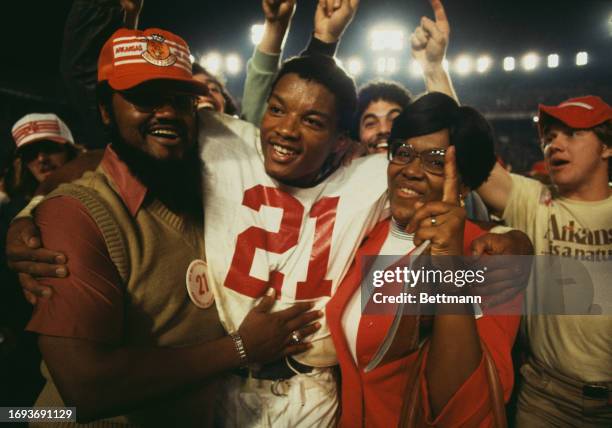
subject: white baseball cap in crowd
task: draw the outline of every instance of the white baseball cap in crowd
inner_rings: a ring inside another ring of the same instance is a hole
[[[74,144],[74,140],[71,132],[67,125],[56,115],[52,113],[31,113],[18,120],[13,126],[12,131],[12,135],[18,149],[26,145],[41,141],[51,141],[62,144]]]

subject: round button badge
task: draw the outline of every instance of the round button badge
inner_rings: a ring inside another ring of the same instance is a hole
[[[192,302],[199,308],[206,309],[212,306],[214,302],[214,295],[207,281],[207,265],[205,261],[198,259],[192,261],[187,269],[186,276],[186,285],[188,294]]]

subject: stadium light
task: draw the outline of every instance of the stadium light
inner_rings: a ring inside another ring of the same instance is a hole
[[[539,121],[539,116],[535,115],[532,118],[532,119],[534,123],[538,123]]]
[[[377,51],[391,50],[396,51],[402,50],[404,45],[405,34],[403,30],[395,28],[391,28],[388,26],[381,26],[370,31],[371,46],[372,50]]]
[[[588,64],[588,53],[586,52],[578,52],[576,56],[576,65],[579,66],[583,66]]]
[[[253,44],[254,45],[258,45],[261,41],[263,37],[264,29],[264,25],[262,24],[256,24],[251,26],[251,40]]]
[[[211,73],[215,75],[221,72],[222,64],[223,60],[220,53],[216,52],[212,52],[208,54],[203,56],[200,61],[200,64],[204,67]]]
[[[536,69],[539,63],[540,59],[538,55],[534,53],[529,53],[522,57],[521,63],[523,68],[523,69],[527,71],[531,71]]]
[[[383,57],[378,59],[376,63],[376,67],[378,74],[388,74],[386,75],[394,74],[397,70],[397,62],[395,58],[389,57]]]
[[[355,77],[360,75],[363,71],[363,63],[361,59],[356,57],[352,57],[347,60],[347,68],[350,75],[355,76]]]
[[[559,55],[557,54],[549,54],[547,58],[547,64],[548,68],[557,68],[559,65]]]
[[[516,65],[515,62],[515,58],[513,57],[505,57],[503,61],[503,67],[505,71],[512,71],[514,70]]]
[[[225,62],[225,68],[228,73],[232,75],[236,75],[236,74],[240,73],[242,65],[242,61],[239,55],[235,54],[230,54],[226,57]]]
[[[411,76],[418,78],[422,76],[423,75],[423,71],[421,66],[419,62],[415,60],[412,60],[409,66],[409,71]],[[448,60],[447,63],[448,65]]]
[[[482,56],[477,59],[476,65],[476,69],[478,73],[485,73],[490,67],[492,63],[492,59],[488,56]]]
[[[472,71],[473,67],[473,61],[471,57],[466,55],[462,55],[455,61],[455,65],[454,67],[457,73],[461,75],[466,75],[470,73]]]

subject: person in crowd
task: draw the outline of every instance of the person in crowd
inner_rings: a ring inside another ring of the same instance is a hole
[[[12,128],[12,134],[15,145],[14,155],[6,174],[6,182],[7,200],[0,205],[0,242],[5,243],[7,230],[12,219],[33,197],[36,189],[48,176],[81,153],[82,149],[75,144],[71,131],[65,123],[54,113],[32,113],[24,116],[17,121]],[[0,343],[2,364],[1,371],[2,384],[6,386],[7,396],[0,395],[4,404],[31,406],[43,383],[39,372],[40,357],[34,336],[23,331],[32,310],[21,294],[16,275],[8,270],[4,253],[0,258],[0,281],[3,285],[0,290],[2,306],[0,310],[0,328],[3,337]]]
[[[546,165],[552,185],[548,186],[535,180],[510,173],[497,164],[493,167],[490,178],[479,187],[478,191],[487,205],[509,225],[525,232],[534,243],[536,253],[542,261],[535,265],[533,288],[527,292],[528,315],[525,320],[530,356],[521,369],[522,378],[516,422],[519,427],[544,426],[552,425],[602,427],[612,425],[612,413],[612,301],[610,295],[609,262],[612,251],[612,241],[607,237],[612,229],[612,191],[608,182],[612,152],[612,108],[598,96],[584,96],[566,100],[555,106],[540,105],[538,126]],[[559,312],[546,310],[560,292],[567,305],[586,296],[583,307]],[[555,280],[558,276],[566,284],[571,279],[581,291],[581,298],[569,297]],[[578,265],[583,273],[579,277],[570,267]]]
[[[439,304],[429,339],[429,349],[420,367],[411,337],[418,334],[418,323],[414,320],[409,334],[397,335],[399,351],[372,370],[367,369],[391,326],[395,313],[387,309],[381,315],[363,283],[367,271],[367,256],[385,255],[394,256],[409,254],[425,240],[430,240],[430,255],[471,255],[473,241],[486,232],[466,219],[466,212],[460,205],[461,195],[466,195],[467,187],[461,182],[476,186],[486,179],[489,167],[494,161],[493,150],[487,156],[483,152],[478,167],[457,172],[455,158],[467,155],[460,150],[472,139],[492,139],[492,131],[484,118],[472,108],[459,106],[451,97],[433,92],[420,97],[397,116],[390,132],[389,164],[387,170],[391,216],[376,226],[358,251],[355,260],[338,291],[327,305],[327,317],[341,367],[342,398],[340,426],[352,427],[361,426],[384,427],[398,425],[403,401],[411,399],[405,393],[411,372],[425,373],[414,387],[429,394],[421,394],[421,420],[417,426],[493,426],[494,420],[492,408],[494,397],[489,397],[484,348],[490,349],[503,387],[503,399],[509,399],[513,383],[511,351],[521,316],[483,316],[475,320],[471,308],[452,304]]]
[[[273,314],[266,313],[274,301],[272,292],[248,313],[238,329],[228,336],[220,323],[212,292],[208,287],[204,251],[202,196],[198,186],[201,166],[197,154],[196,98],[207,91],[204,85],[191,77],[188,45],[179,37],[160,28],[141,31],[118,29],[101,50],[98,70],[100,113],[112,140],[97,171],[51,193],[37,208],[34,215],[44,244],[67,255],[70,277],[47,281],[55,288],[53,298],[39,300],[27,329],[38,334],[47,383],[35,405],[76,405],[78,421],[106,420],[102,422],[154,425],[211,426],[217,385],[214,376],[253,363],[264,363],[279,356],[304,351],[309,345],[289,342],[291,331],[299,331],[304,337],[316,331],[317,312],[305,312],[312,306],[305,302]],[[147,40],[144,54],[133,49],[140,46],[140,38]],[[124,61],[128,51],[135,61]]]
[[[4,166],[4,159],[0,165],[0,206],[4,204],[9,201],[10,198],[6,192],[6,187],[5,182],[6,174],[8,166]]]
[[[17,211],[23,207],[34,195],[36,189],[49,175],[69,161],[75,158],[81,153],[82,149],[76,145],[71,132],[67,125],[56,115],[52,113],[32,113],[24,116],[13,125],[12,135],[16,145],[15,158],[7,173],[6,182],[7,193],[12,201],[19,205]]]
[[[198,108],[206,108],[234,116],[234,115],[238,115],[238,109],[233,99],[223,84],[218,79],[202,66],[195,61],[192,65],[192,72],[195,79],[200,81],[206,85],[208,92],[198,98]]]
[[[366,83],[358,90],[358,103],[356,117],[355,136],[360,143],[365,146],[367,154],[380,153],[388,153],[388,140],[394,120],[412,100],[412,94],[402,85],[394,81],[377,80]]]

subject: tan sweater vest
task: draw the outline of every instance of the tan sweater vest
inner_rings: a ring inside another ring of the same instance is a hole
[[[174,214],[159,201],[147,198],[135,216],[131,215],[115,188],[114,184],[102,169],[98,168],[96,172],[88,173],[73,183],[61,186],[47,197],[67,196],[75,198],[83,204],[101,231],[109,253],[122,279],[125,288],[124,333],[121,346],[151,346],[178,347],[211,341],[225,335],[215,305],[207,309],[200,309],[192,303],[186,290],[185,278],[188,266],[195,259],[205,259],[203,227]],[[208,426],[212,424],[212,411],[215,399],[215,382],[209,381],[207,385],[187,393],[165,398],[136,412],[123,416],[98,421],[87,425],[97,427],[142,426]],[[43,363],[43,373],[48,381],[35,406],[63,406],[62,400],[46,368]]]

